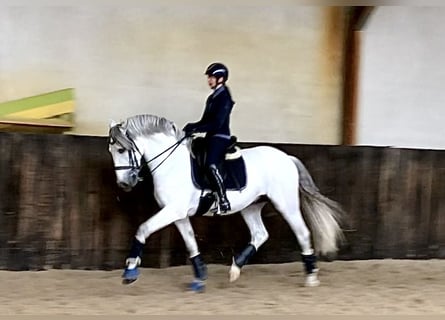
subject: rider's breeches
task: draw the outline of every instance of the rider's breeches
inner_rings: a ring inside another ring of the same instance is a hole
[[[208,138],[207,145],[207,153],[205,165],[207,169],[212,165],[218,166],[223,160],[227,149],[230,143],[230,140],[225,138],[216,136],[211,136],[213,137]]]

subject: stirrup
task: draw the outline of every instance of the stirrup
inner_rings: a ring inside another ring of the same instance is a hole
[[[220,201],[219,204],[220,212],[225,213],[231,210],[231,206],[228,200],[224,201]]]
[[[229,208],[222,208],[221,204],[219,201],[215,201],[215,206],[209,210],[214,216],[220,216],[227,212],[231,210],[230,202],[229,204],[227,201],[228,207]]]

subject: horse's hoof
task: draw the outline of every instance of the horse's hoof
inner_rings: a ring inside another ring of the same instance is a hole
[[[311,273],[306,276],[306,280],[304,285],[307,287],[316,287],[320,285],[320,281],[318,279],[317,273]]]
[[[240,276],[241,270],[236,264],[232,264],[232,265],[229,271],[229,282],[234,282],[238,280]]]
[[[124,278],[122,282],[124,284],[130,284],[137,280],[140,273],[138,269],[139,268],[130,269],[126,268],[123,273],[122,278]]]
[[[188,287],[189,289],[190,290],[197,293],[201,293],[205,291],[205,285],[204,281],[198,280],[194,280],[194,281],[190,283]]]
[[[127,285],[128,285],[136,281],[138,279],[123,279],[122,282],[122,284]]]

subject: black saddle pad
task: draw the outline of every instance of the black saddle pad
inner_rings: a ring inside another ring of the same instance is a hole
[[[241,190],[245,188],[247,180],[246,177],[245,163],[239,151],[239,148],[235,146],[236,142],[236,138],[233,138],[233,144],[228,149],[228,154],[226,158],[231,158],[226,160],[217,167],[224,181],[224,184],[227,190]],[[192,146],[192,153],[190,158],[191,162],[191,173],[193,182],[198,189],[212,189],[207,177],[206,178],[205,170],[203,166],[205,155],[201,152],[199,144],[205,142],[198,138]]]
[[[227,190],[241,190],[245,188],[246,184],[246,173],[244,159],[241,157],[233,160],[225,160],[223,164],[219,166],[218,169],[224,181],[224,184]],[[197,161],[191,156],[192,178],[193,182],[197,188],[202,189],[211,189],[211,186],[204,172],[203,168],[199,166]]]

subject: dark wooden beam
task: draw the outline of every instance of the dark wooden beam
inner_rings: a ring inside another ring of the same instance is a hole
[[[374,11],[374,7],[351,7],[349,10],[346,21],[346,31],[344,51],[343,102],[343,117],[342,140],[342,144],[351,145],[356,144],[356,131],[357,109],[358,77],[360,62],[361,31],[369,20],[370,15]]]
[[[374,10],[375,7],[369,6],[365,6],[363,7],[354,7],[352,17],[352,24],[351,26],[353,30],[358,31],[362,30],[368,21],[371,14]]]

